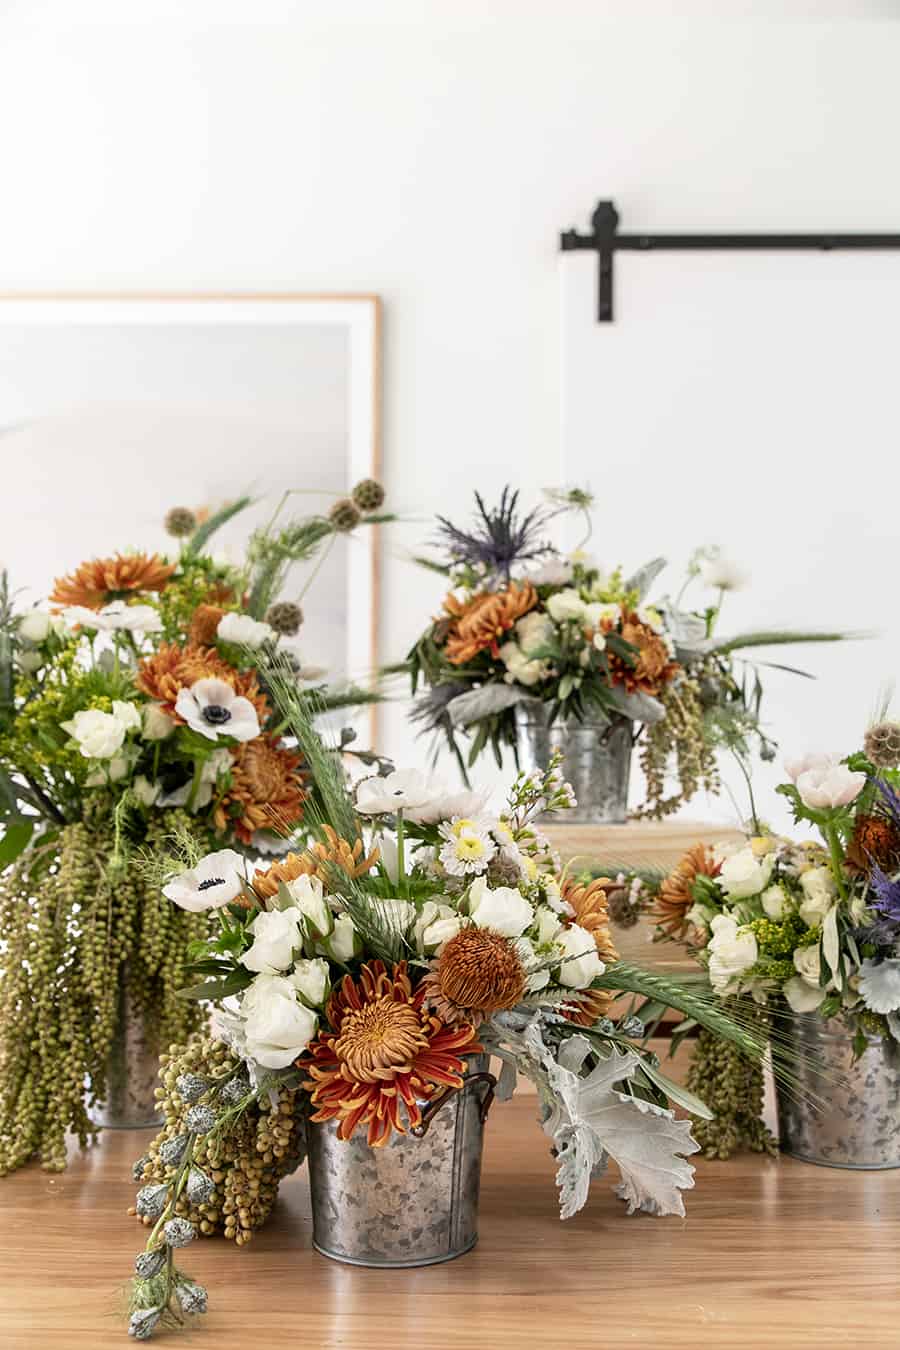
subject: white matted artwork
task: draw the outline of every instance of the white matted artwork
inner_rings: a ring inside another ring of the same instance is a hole
[[[656,252],[615,254],[615,321],[597,322],[597,258],[591,253],[566,254],[561,262],[563,467],[565,482],[590,484],[597,497],[594,549],[604,565],[635,566],[658,554],[672,561],[659,586],[677,592],[688,555],[695,546],[715,542],[751,574],[747,588],[726,598],[721,632],[782,628],[870,630],[876,636],[861,642],[759,649],[760,660],[800,667],[816,676],[812,682],[777,669],[764,669],[763,721],[784,752],[856,749],[882,686],[900,671],[900,629],[895,612],[898,470],[895,354],[900,295],[900,255],[890,252]],[[685,814],[732,818],[749,810],[741,776],[722,761],[728,793],[713,803],[695,799]],[[757,802],[764,817],[787,829],[789,812],[771,790],[783,777],[780,753],[775,764],[757,766]],[[692,591],[701,608],[716,596]]]
[[[0,444],[3,514],[0,561],[27,603],[47,595],[53,580],[86,558],[129,549],[172,550],[162,522],[170,506],[214,507],[249,492],[257,500],[213,538],[212,549],[237,559],[251,531],[269,517],[284,491],[304,489],[292,502],[298,515],[324,511],[359,479],[380,476],[379,403],[379,302],[375,296],[268,296],[0,297]],[[377,578],[376,530],[363,528],[331,549],[303,602],[305,622],[294,645],[303,663],[326,668],[333,678],[365,679],[375,665]],[[310,569],[298,566],[295,583],[298,590]]]

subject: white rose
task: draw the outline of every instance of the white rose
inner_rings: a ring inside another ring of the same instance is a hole
[[[258,973],[273,974],[287,970],[292,964],[294,951],[301,947],[300,920],[301,916],[296,909],[262,911],[252,922],[250,929],[254,936],[253,944],[240,958],[240,963],[250,970]]]
[[[263,1067],[275,1069],[286,1068],[304,1051],[315,1034],[318,1020],[315,1014],[298,1000],[297,992],[289,979],[279,975],[259,974],[245,992],[241,1000],[240,1011],[243,1019],[248,1055]]]
[[[132,785],[133,790],[138,799],[144,806],[149,807],[154,805],[161,791],[161,785],[157,782],[151,782],[145,775],[138,775]]]
[[[723,862],[718,879],[719,884],[732,901],[757,895],[767,887],[774,865],[774,857],[771,853],[760,859],[756,858],[751,847],[747,846],[734,853]]]
[[[800,877],[800,885],[804,895],[799,907],[800,916],[809,928],[821,924],[837,897],[837,888],[829,869],[825,867],[816,867],[806,870]]]
[[[131,762],[125,755],[117,754],[108,760],[104,761],[91,771],[85,779],[85,785],[89,787],[103,786],[109,783],[120,781],[126,777],[131,767]]]
[[[603,974],[605,967],[599,956],[592,934],[577,924],[573,924],[561,932],[557,938],[557,945],[568,958],[560,967],[557,978],[562,985],[572,988],[581,989],[588,987],[594,979]]]
[[[459,919],[457,911],[449,905],[428,900],[421,907],[417,915],[413,936],[416,949],[419,955],[425,955],[426,947],[431,948],[448,939],[447,937],[431,937],[430,929],[440,921]],[[448,935],[454,936],[455,932]]]
[[[362,946],[351,919],[348,915],[337,915],[334,919],[334,926],[329,938],[321,945],[331,959],[340,964],[347,964],[351,959],[361,954]]]
[[[231,612],[225,614],[219,622],[217,629],[217,637],[221,640],[253,649],[257,649],[265,642],[274,637],[274,631],[270,625],[253,619],[250,615]]]
[[[137,706],[129,702],[114,699],[112,706],[112,713],[119,721],[126,731],[139,729],[141,725],[141,715]]]
[[[772,884],[762,893],[761,902],[765,914],[771,919],[775,921],[781,920],[785,914],[788,902],[784,889],[779,884]]]
[[[793,956],[793,964],[800,978],[818,989],[821,965],[821,944],[817,943],[795,949]]]
[[[46,611],[39,609],[32,609],[21,618],[18,628],[19,637],[27,641],[37,644],[43,642],[49,635],[52,630],[52,616]]]
[[[175,722],[158,703],[150,703],[144,708],[142,733],[145,740],[156,741],[166,739],[175,729]]]
[[[713,919],[711,925],[712,934],[707,947],[710,957],[708,969],[711,983],[715,992],[720,994],[726,992],[731,982],[753,966],[758,958],[758,948],[755,936],[747,929],[740,930],[736,921],[729,916],[719,914]]]
[[[314,1007],[322,1007],[330,994],[330,969],[327,961],[322,958],[298,959],[289,978],[305,1002]]]
[[[515,628],[517,642],[526,656],[542,648],[556,645],[556,627],[548,614],[535,610],[527,614],[517,621]]]
[[[44,662],[44,658],[39,651],[31,649],[20,649],[16,655],[16,659],[19,669],[28,674],[32,674],[41,668]]]
[[[484,878],[479,878],[470,888],[469,914],[477,926],[491,929],[507,937],[516,938],[522,935],[531,925],[534,919],[534,908],[517,889],[502,887],[492,889],[488,887]]]
[[[334,918],[324,896],[323,885],[320,879],[314,876],[303,875],[287,883],[287,889],[297,909],[306,921],[313,936],[323,938],[330,934],[334,925]]]
[[[77,742],[82,756],[88,758],[108,759],[113,757],[121,747],[125,738],[125,728],[122,723],[115,715],[95,709],[77,711],[73,718],[60,724]]]
[[[372,901],[373,908],[379,917],[393,932],[405,934],[416,918],[416,907],[408,901],[397,898],[379,898]]]
[[[533,686],[546,676],[547,666],[543,661],[528,658],[516,642],[506,642],[499,649],[499,655],[507,669],[508,675],[508,680],[513,680],[527,687]]]
[[[546,608],[551,617],[558,622],[573,621],[584,621],[586,605],[575,588],[566,588],[549,597],[546,603]]]

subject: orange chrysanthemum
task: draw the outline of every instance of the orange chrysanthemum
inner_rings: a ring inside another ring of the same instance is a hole
[[[209,603],[202,603],[195,609],[191,619],[189,630],[189,639],[192,645],[203,647],[208,647],[215,643],[217,634],[218,624],[227,612],[218,605]]]
[[[526,973],[512,942],[507,938],[489,929],[472,926],[465,928],[446,942],[422,984],[426,1002],[445,1023],[467,1021],[477,1027],[490,1013],[514,1007],[525,993]]]
[[[260,898],[267,899],[276,896],[280,883],[287,883],[303,875],[317,876],[327,890],[334,882],[334,867],[340,868],[352,879],[363,875],[378,863],[380,853],[376,847],[366,856],[361,839],[357,839],[352,845],[326,823],[323,827],[327,840],[313,843],[301,854],[289,853],[266,868],[257,870],[253,878],[253,889]]]
[[[181,722],[175,711],[175,704],[179,691],[194,684],[199,679],[213,677],[222,679],[231,685],[236,693],[248,699],[255,707],[261,726],[266,722],[271,712],[268,702],[259,688],[254,672],[239,672],[219,655],[214,649],[190,643],[184,646],[162,643],[154,653],[140,662],[136,677],[138,688],[152,699],[160,703],[168,714]]]
[[[663,686],[669,683],[680,670],[678,663],[674,661],[662,636],[640,620],[637,614],[622,606],[620,637],[638,652],[633,664],[607,646],[606,653],[612,684],[623,686],[627,692],[640,692],[653,696],[658,695]],[[609,633],[618,627],[614,622],[606,619],[601,626],[604,633]]]
[[[403,1133],[422,1124],[421,1102],[430,1099],[438,1088],[457,1090],[463,1086],[465,1065],[460,1053],[467,1055],[481,1052],[471,1023],[447,1027],[425,1008],[423,989],[413,992],[405,961],[394,966],[390,975],[381,961],[374,961],[362,967],[357,981],[347,974],[330,997],[325,1013],[331,1030],[321,1030],[297,1065],[309,1074],[303,1085],[310,1092],[314,1122],[339,1120],[338,1138],[348,1140],[360,1124],[368,1126],[367,1143],[374,1148],[387,1144],[393,1130]],[[406,1125],[400,1115],[401,1102],[405,1108]]]
[[[561,885],[562,898],[574,909],[572,921],[593,935],[599,955],[605,964],[611,964],[619,960],[619,954],[613,941],[609,922],[608,903],[608,891],[617,884],[607,877],[594,878],[586,886],[573,877],[567,877]],[[606,1013],[617,995],[609,991],[588,989],[577,992],[573,997],[572,1006],[564,1010],[564,1016],[581,1026],[590,1026]]]
[[[111,558],[91,560],[83,563],[72,573],[56,579],[49,599],[54,604],[68,606],[83,606],[97,611],[115,599],[125,599],[143,592],[159,592],[165,588],[177,567],[156,554],[137,553],[133,555],[118,554]]]
[[[260,736],[239,746],[232,752],[231,783],[225,794],[216,805],[214,815],[215,826],[222,833],[230,827],[242,842],[249,845],[255,831],[266,830],[287,834],[302,818],[305,793],[301,768],[302,756],[283,748],[272,738]]]
[[[530,582],[519,583],[511,582],[506,589],[496,592],[483,592],[462,603],[451,593],[445,598],[444,609],[451,618],[444,652],[451,664],[462,665],[484,650],[490,650],[495,657],[499,652],[499,641],[513,626],[518,619],[535,607],[538,602],[537,592]]]
[[[654,905],[649,912],[659,928],[672,940],[683,940],[687,934],[690,926],[686,916],[694,903],[693,886],[698,876],[716,877],[721,869],[708,846],[701,843],[690,848],[670,874],[662,883]]]

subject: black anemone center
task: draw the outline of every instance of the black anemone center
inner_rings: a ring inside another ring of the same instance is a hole
[[[197,887],[198,891],[205,891],[211,888],[225,883],[225,878],[209,878],[200,882]]]
[[[232,715],[229,709],[221,705],[210,704],[203,709],[202,716],[207,723],[213,725],[220,725],[230,721]]]

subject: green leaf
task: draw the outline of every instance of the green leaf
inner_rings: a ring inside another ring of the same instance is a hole
[[[235,501],[227,504],[214,514],[197,529],[191,538],[185,550],[185,556],[190,557],[196,557],[204,548],[213,534],[224,524],[252,504],[253,498],[249,496],[243,496]]]
[[[0,867],[6,867],[18,858],[27,846],[33,834],[35,821],[30,820],[8,824],[0,841]]]
[[[874,635],[864,632],[859,632],[784,630],[757,630],[714,642],[709,651],[719,654],[726,654],[733,651],[752,647],[784,645],[799,643],[825,643],[869,638]]]
[[[217,1001],[241,992],[252,982],[253,976],[250,971],[242,970],[237,970],[223,980],[213,980],[177,991],[177,997],[188,1000],[204,1000]]]
[[[674,1103],[694,1116],[706,1120],[712,1120],[715,1114],[702,1100],[685,1087],[674,1082],[648,1061],[641,1060],[640,1070],[649,1080],[665,1094],[670,1103]]]

